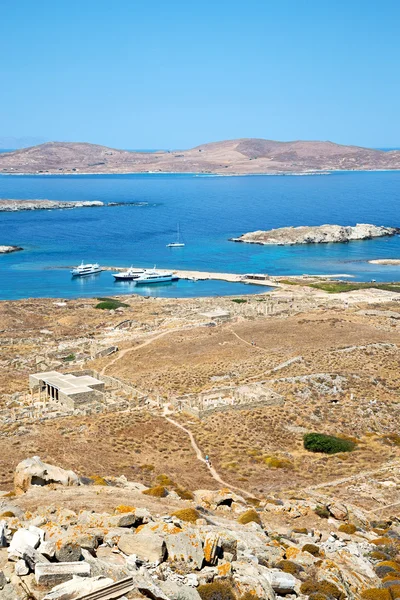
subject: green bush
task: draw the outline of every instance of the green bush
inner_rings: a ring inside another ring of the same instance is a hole
[[[350,452],[354,450],[357,445],[352,441],[320,433],[309,433],[304,435],[303,439],[304,447],[307,450],[313,452],[319,452],[329,454],[333,454],[343,452]]]
[[[234,302],[238,304],[247,303],[247,299],[241,298],[236,298],[232,299],[232,302]]]
[[[99,302],[95,307],[96,309],[109,310],[115,310],[116,308],[123,307],[128,307],[129,305],[120,301],[116,299],[108,298],[98,298]]]
[[[317,506],[314,511],[320,518],[329,518],[330,516],[329,510],[324,506]]]
[[[262,525],[260,517],[258,513],[253,509],[250,509],[240,515],[238,519],[237,519],[239,523],[244,525],[250,523],[250,522],[254,522],[260,525]]]
[[[195,524],[198,518],[199,520],[201,516],[197,510],[192,508],[187,508],[185,509],[181,509],[172,513],[172,516],[174,516],[183,521]]]
[[[215,581],[211,583],[206,584],[198,586],[197,590],[202,600],[236,600],[236,597],[232,588],[227,582]]]

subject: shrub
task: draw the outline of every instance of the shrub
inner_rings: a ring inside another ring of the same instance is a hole
[[[102,477],[98,475],[93,475],[95,476],[91,476],[90,479],[92,481],[92,485],[103,486],[107,486],[109,485],[107,481]]]
[[[183,521],[192,523],[196,523],[197,519],[201,518],[201,517],[200,513],[196,510],[192,508],[188,508],[184,509],[181,509],[172,513],[172,516],[174,516]]]
[[[386,553],[376,550],[369,553],[369,557],[374,560],[383,561],[389,559],[389,555],[386,554]]]
[[[250,522],[254,522],[260,525],[262,525],[262,523],[259,515],[254,509],[250,509],[240,515],[238,519],[237,519],[239,523],[244,525],[250,523]]]
[[[74,361],[76,358],[75,354],[72,353],[67,356],[63,358],[64,363],[65,362]]]
[[[95,307],[96,309],[109,310],[115,310],[116,308],[123,307],[128,307],[129,305],[118,300],[110,298],[98,298],[99,302]]]
[[[156,479],[158,485],[161,485],[166,487],[175,485],[174,483],[168,475],[164,474],[161,474],[157,476]]]
[[[204,584],[199,586],[197,590],[202,600],[236,600],[236,597],[232,588],[227,582],[218,581],[214,581],[213,583]]]
[[[128,513],[135,512],[135,507],[126,505],[118,505],[115,509],[115,513],[120,514],[124,513]]]
[[[361,597],[365,600],[392,600],[392,598],[389,590],[387,589],[375,588],[369,588],[371,589],[364,590],[361,595]]]
[[[293,469],[293,465],[288,459],[276,457],[277,456],[267,456],[263,458],[263,462],[270,468],[274,468]]]
[[[236,298],[232,299],[232,303],[233,302],[238,304],[247,303],[247,299],[241,298]]]
[[[261,598],[254,593],[250,592],[246,592],[245,594],[241,596],[239,600],[261,600]]]
[[[355,449],[356,445],[353,441],[319,433],[309,433],[304,435],[303,440],[304,448],[309,451],[314,452],[319,452],[329,454],[333,454],[343,452],[350,452]]]
[[[314,511],[319,517],[324,518],[329,518],[330,514],[328,509],[324,506],[317,506]]]
[[[179,487],[175,487],[174,490],[178,495],[181,499],[186,500],[193,500],[194,498],[194,496],[192,492],[188,490]]]
[[[11,511],[7,511],[3,512],[0,516],[0,518],[15,517],[15,514]]]
[[[344,595],[335,584],[332,583],[325,580],[317,581],[311,579],[302,583],[300,589],[301,593],[310,596],[313,594],[322,594],[327,597],[333,598],[337,600],[342,600],[344,597]]]
[[[156,486],[154,487],[153,487],[143,491],[142,493],[150,496],[162,498],[167,496],[168,492],[164,486]]]
[[[297,575],[299,572],[303,570],[303,568],[298,564],[292,561],[288,560],[282,560],[276,564],[276,567],[286,573],[289,573],[293,575]]]
[[[396,600],[400,598],[400,584],[396,584],[389,587],[393,599]]]
[[[302,549],[303,552],[307,552],[314,556],[320,556],[319,547],[314,544],[308,543],[303,546]]]
[[[354,534],[357,530],[356,526],[350,523],[343,523],[338,529],[338,531],[341,532],[349,534]]]

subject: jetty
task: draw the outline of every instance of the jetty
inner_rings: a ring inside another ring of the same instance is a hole
[[[282,285],[273,279],[267,274],[254,273],[243,274],[227,273],[223,273],[207,271],[207,272],[191,270],[179,270],[173,269],[173,273],[180,279],[193,280],[193,281],[216,280],[220,280],[235,283],[253,284],[271,287],[279,287]],[[115,272],[126,270],[126,267],[101,267],[106,271],[117,271]]]

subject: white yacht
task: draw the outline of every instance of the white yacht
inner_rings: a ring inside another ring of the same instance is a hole
[[[130,268],[125,271],[120,272],[118,273],[114,273],[113,276],[114,277],[116,281],[132,281],[138,279],[140,275],[144,274],[146,270],[138,268],[134,268],[131,266]]]
[[[166,247],[173,248],[180,247],[184,247],[185,245],[185,243],[181,242],[180,237],[180,231],[179,224],[178,222],[177,229],[177,238],[176,242],[172,242],[166,245]]]
[[[91,264],[84,264],[82,261],[81,265],[78,266],[74,268],[70,271],[73,276],[85,276],[92,275],[97,273],[101,273],[102,269],[99,264],[95,263]]]
[[[154,269],[145,270],[143,274],[139,275],[135,280],[136,285],[143,284],[148,284],[159,283],[170,282],[178,278],[170,271],[162,271]]]

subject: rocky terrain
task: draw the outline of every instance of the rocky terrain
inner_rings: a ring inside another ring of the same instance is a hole
[[[400,169],[400,151],[387,152],[354,146],[344,146],[329,142],[307,141],[281,142],[262,139],[245,138],[205,144],[189,150],[163,151],[152,153],[130,152],[87,143],[50,142],[40,145],[0,155],[0,172],[7,173],[118,173],[141,172],[185,172],[231,174],[271,173],[305,173],[338,170],[365,170]]]
[[[139,202],[129,202],[121,203],[115,202],[105,203],[101,201],[61,201],[42,199],[44,200],[36,199],[27,200],[23,199],[0,199],[0,212],[14,212],[40,210],[51,210],[95,207],[114,206],[119,206],[128,204],[140,206],[147,203]]]
[[[308,600],[382,599],[395,600],[400,597],[400,519],[394,515],[383,520],[361,510],[353,503],[344,503],[324,494],[298,494],[294,497],[276,496],[260,499],[239,494],[230,489],[185,491],[176,488],[168,476],[159,477],[158,485],[150,488],[122,477],[91,477],[64,470],[33,457],[23,461],[15,468],[14,489],[0,499],[0,587],[2,600],[142,599],[168,600],[276,600],[280,598]],[[388,489],[399,486],[398,471],[392,470],[381,484]]]
[[[30,299],[0,303],[0,598],[6,600],[88,600],[113,598],[175,600],[295,600],[396,600],[399,596],[400,566],[400,482],[399,393],[400,327],[399,294],[394,290],[362,289],[331,295],[300,280],[261,295],[236,298],[165,299],[131,296],[102,311],[95,300]],[[89,413],[68,411],[28,393],[28,374],[51,370],[80,373],[90,372],[107,382],[110,406]],[[234,406],[221,403],[226,390],[259,394],[267,388],[283,401]],[[311,432],[332,437],[352,449],[331,454],[307,449],[303,437]],[[198,417],[193,408],[211,400],[209,411]],[[218,308],[227,318],[213,320],[206,314]]]
[[[6,254],[14,252],[23,250],[23,248],[18,246],[12,246],[4,245],[0,245],[0,254]]]
[[[367,224],[358,224],[354,226],[327,225],[313,226],[287,227],[263,231],[258,231],[246,233],[236,238],[232,238],[231,241],[257,244],[264,245],[285,245],[323,243],[343,243],[358,240],[364,240],[387,236],[393,236],[400,232],[400,228],[378,226]]]

